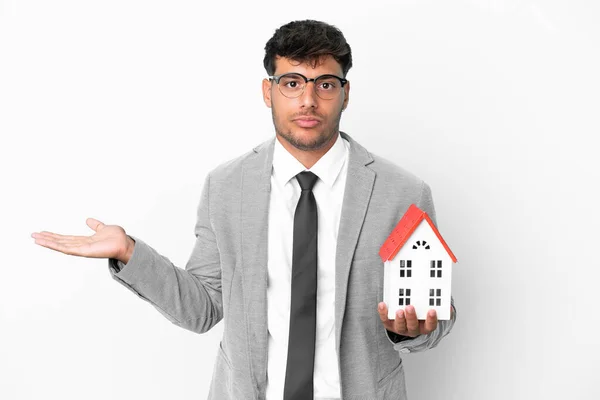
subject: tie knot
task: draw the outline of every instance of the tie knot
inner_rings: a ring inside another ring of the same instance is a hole
[[[296,178],[302,190],[312,190],[312,189],[318,178],[318,176],[311,172],[307,171],[304,171],[296,175]]]

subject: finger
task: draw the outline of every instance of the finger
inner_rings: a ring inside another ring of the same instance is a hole
[[[59,239],[72,238],[75,236],[65,235],[61,235],[56,233],[45,231],[40,231],[42,232],[34,233],[31,235],[34,237],[41,237],[47,239]]]
[[[69,251],[68,247],[61,243],[57,243],[56,241],[42,238],[36,238],[35,243],[41,246],[54,250],[67,254],[70,254]]]
[[[384,302],[380,302],[378,305],[378,313],[382,322],[387,322],[388,320],[387,312],[388,312],[386,303]]]
[[[406,321],[405,314],[405,310],[399,309],[396,313],[396,317],[394,321],[394,328],[393,330],[398,334],[402,335],[406,335],[407,331]]]
[[[86,220],[86,224],[92,229],[97,232],[102,229],[104,228],[105,224],[98,220],[93,218],[87,218]]]
[[[420,335],[419,324],[414,306],[410,305],[406,307],[405,312],[407,335],[413,337]]]
[[[378,312],[381,320],[384,326],[387,330],[393,330],[393,323],[394,321],[389,319],[388,316],[388,310],[387,306],[385,302],[380,302],[378,305]]]
[[[41,233],[33,233],[31,236],[36,239],[42,239],[51,242],[63,244],[72,244],[74,243],[81,244],[89,242],[89,238],[84,236],[71,236],[55,234],[53,233],[43,232]]]
[[[425,334],[426,334],[434,331],[437,327],[438,320],[437,319],[437,315],[436,311],[432,309],[428,311],[426,319],[424,326],[424,332],[421,332]]]
[[[40,238],[35,240],[35,243],[42,246],[68,255],[90,257],[92,253],[91,252],[91,247],[89,243],[84,241],[70,242],[62,242]]]

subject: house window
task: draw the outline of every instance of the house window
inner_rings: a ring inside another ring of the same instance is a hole
[[[412,275],[412,260],[400,260],[400,277],[403,278],[405,277],[410,278]]]
[[[414,249],[418,249],[419,247],[423,247],[424,249],[429,250],[430,248],[430,247],[427,243],[427,242],[423,240],[424,241],[416,241],[412,248]]]
[[[430,289],[429,294],[429,306],[441,306],[441,289]]]
[[[410,305],[410,303],[411,289],[399,289],[399,305],[401,306]]]
[[[430,263],[430,277],[433,278],[441,278],[442,276],[442,261],[440,260],[431,260]]]

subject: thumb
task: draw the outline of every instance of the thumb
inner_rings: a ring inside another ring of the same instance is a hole
[[[105,224],[100,221],[93,218],[87,218],[86,220],[86,224],[92,229],[97,232],[103,229],[105,225]]]

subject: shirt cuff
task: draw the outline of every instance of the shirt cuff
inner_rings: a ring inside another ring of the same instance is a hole
[[[414,339],[414,337],[411,337],[397,334],[397,333],[387,330],[386,330],[388,337],[393,343],[397,343],[408,340]]]

